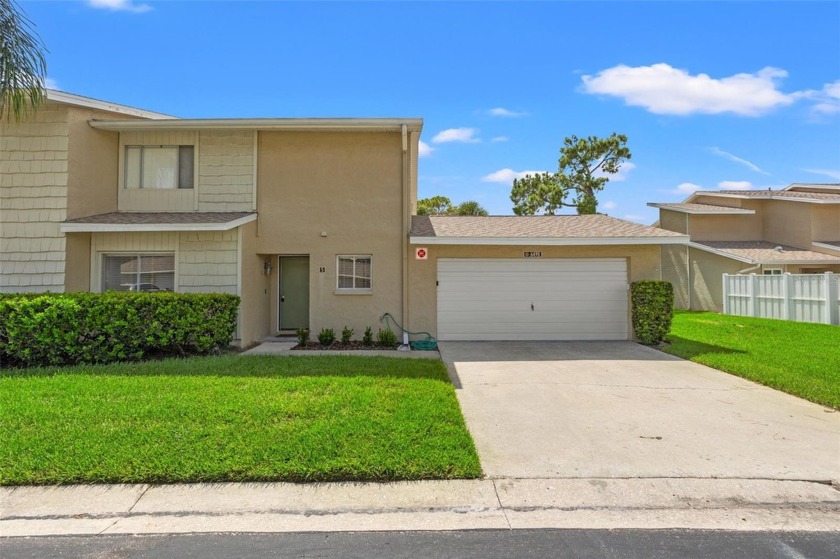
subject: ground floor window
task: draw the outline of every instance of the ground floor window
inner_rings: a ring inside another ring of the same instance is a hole
[[[372,255],[341,255],[337,257],[337,266],[338,270],[337,279],[337,289],[341,291],[370,291],[372,287],[371,277],[372,263]]]
[[[763,271],[763,275],[779,275],[783,274],[783,269],[781,268],[764,268]]]
[[[102,257],[101,291],[174,291],[175,285],[175,257],[173,253],[167,254],[107,254]]]

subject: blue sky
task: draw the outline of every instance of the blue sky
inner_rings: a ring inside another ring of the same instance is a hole
[[[634,158],[600,195],[600,212],[650,224],[657,216],[645,202],[681,200],[697,188],[778,188],[794,182],[840,182],[840,2],[462,2],[285,2],[110,0],[20,1],[47,47],[49,81],[61,90],[184,117],[240,117],[367,116],[422,117],[425,121],[419,175],[419,196],[446,195],[454,201],[477,200],[495,214],[512,214],[509,197],[513,176],[528,171],[556,171],[559,148],[566,136],[626,134]]]

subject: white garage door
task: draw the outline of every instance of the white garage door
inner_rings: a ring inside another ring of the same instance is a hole
[[[628,340],[628,290],[626,259],[437,259],[438,280],[437,293],[438,340]]]

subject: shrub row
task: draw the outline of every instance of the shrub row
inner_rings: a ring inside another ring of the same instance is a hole
[[[397,345],[399,340],[396,334],[388,328],[384,329],[379,329],[376,335],[376,345],[384,347],[393,347]],[[318,343],[322,346],[327,347],[332,345],[337,341],[335,330],[331,328],[323,328],[317,335]],[[299,345],[304,347],[310,344],[311,331],[307,328],[299,328],[296,333]],[[365,330],[363,337],[361,341],[362,345],[370,347],[374,345],[374,337],[372,328],[368,326]],[[341,344],[346,346],[352,343],[353,329],[345,326],[341,333]]]
[[[644,280],[631,283],[632,321],[635,335],[639,342],[646,345],[656,345],[662,342],[670,330],[673,313],[674,294],[672,284],[666,281],[650,280]]]
[[[207,354],[229,345],[235,332],[239,297],[225,294],[186,294],[166,292],[107,292],[103,293],[32,294],[0,296],[0,365],[5,366],[36,366],[105,363],[136,360],[152,355],[178,355]]]

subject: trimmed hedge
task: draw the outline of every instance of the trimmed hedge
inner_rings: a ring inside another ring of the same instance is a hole
[[[106,363],[137,360],[150,356],[207,354],[229,345],[235,332],[239,297],[225,294],[186,294],[166,292],[109,292],[101,293],[33,294],[8,294],[0,296],[0,366],[37,366]]]
[[[654,280],[644,280],[631,283],[632,321],[635,335],[639,342],[646,345],[656,345],[661,343],[670,330],[674,303],[673,287],[670,282]]]

